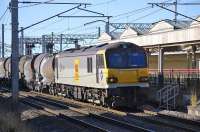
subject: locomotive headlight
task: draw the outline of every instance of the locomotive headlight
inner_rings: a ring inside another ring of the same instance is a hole
[[[141,82],[148,82],[149,81],[148,77],[140,77],[139,80]]]
[[[108,79],[107,77],[107,82],[110,83],[117,83],[118,81],[119,80],[115,77],[109,77]]]

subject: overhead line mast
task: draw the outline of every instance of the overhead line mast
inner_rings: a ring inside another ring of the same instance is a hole
[[[18,0],[11,0],[10,6],[11,14],[12,33],[12,39],[11,43],[12,47],[11,52],[11,79],[12,93],[12,97],[14,105],[14,108],[17,109],[18,100],[19,88],[19,69],[17,68],[19,63],[19,46],[18,29]]]
[[[4,43],[5,45],[4,40],[4,35],[5,29],[4,31],[5,28],[3,27],[5,27],[3,23],[2,26],[2,45],[1,50],[2,54],[1,52],[1,57],[4,58]]]

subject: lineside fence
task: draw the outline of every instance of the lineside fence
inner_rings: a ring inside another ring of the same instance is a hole
[[[175,109],[177,105],[177,97],[180,95],[189,95],[188,98],[189,98],[188,101],[184,101],[186,102],[185,105],[191,105],[192,103],[191,97],[195,95],[197,99],[195,101],[196,104],[198,104],[198,99],[200,95],[200,70],[198,69],[164,69],[163,74],[164,75],[160,75],[157,69],[149,69],[149,82],[151,87],[156,89],[157,93],[157,99],[160,103],[160,107],[165,107],[163,108],[169,109],[169,107],[174,106],[171,108]]]
[[[192,87],[196,85],[200,84],[200,69],[164,69],[163,76],[163,78],[160,78],[159,74],[157,69],[149,69],[149,73],[150,77],[149,76],[150,84],[155,86],[156,85],[161,86],[159,85],[168,84],[175,84],[184,85],[186,87]]]

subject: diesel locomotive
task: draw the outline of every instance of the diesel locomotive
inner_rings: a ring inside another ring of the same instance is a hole
[[[146,53],[144,49],[132,43],[124,42],[116,42],[114,43],[106,43],[94,46],[84,47],[77,49],[69,49],[62,52],[56,54],[52,54],[44,53],[32,56],[27,56],[19,60],[23,60],[23,70],[20,70],[20,74],[23,78],[25,82],[26,87],[33,90],[42,92],[45,91],[53,95],[58,95],[83,101],[91,102],[105,106],[134,106],[143,102],[144,102],[147,96],[147,90],[149,86],[148,81],[148,72],[147,57]],[[7,59],[0,59],[0,74],[1,79],[9,78],[6,76],[4,76],[6,72],[5,67],[6,63],[4,61]]]

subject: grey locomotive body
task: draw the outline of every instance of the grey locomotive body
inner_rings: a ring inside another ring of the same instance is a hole
[[[146,54],[143,48],[131,43],[123,42],[116,43],[107,43],[95,46],[85,47],[78,49],[71,49],[55,54],[49,54],[45,53],[36,55],[32,57],[25,56],[20,59],[19,67],[20,71],[20,77],[25,80],[26,87],[33,90],[42,92],[45,90],[51,94],[56,95],[61,95],[70,98],[97,103],[97,104],[109,106],[132,106],[136,104],[145,98],[146,94],[146,89],[144,89],[148,87],[148,74]],[[10,72],[10,59],[8,58],[6,59],[0,59],[0,65],[1,79],[9,78]],[[2,67],[4,68],[2,71]]]

